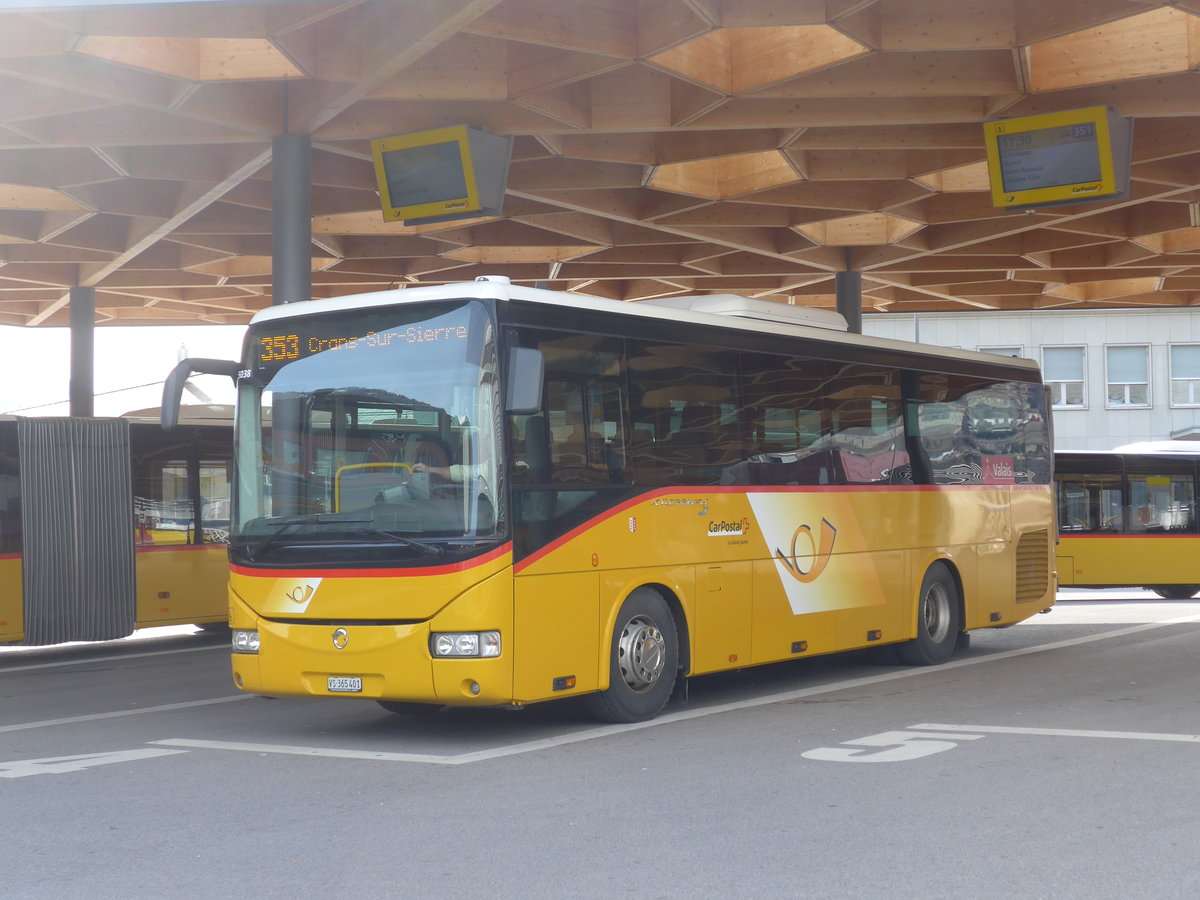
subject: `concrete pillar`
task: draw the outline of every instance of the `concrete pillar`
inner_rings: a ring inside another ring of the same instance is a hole
[[[846,319],[849,332],[858,334],[862,334],[861,291],[862,276],[860,272],[853,270],[847,270],[835,273],[836,304],[838,312]]]
[[[311,269],[311,223],[312,213],[311,190],[311,139],[306,135],[274,135],[272,145],[272,305],[311,299],[312,286]]]
[[[70,363],[69,415],[89,417],[94,415],[94,338],[95,316],[95,289],[91,287],[71,287],[69,292]]]

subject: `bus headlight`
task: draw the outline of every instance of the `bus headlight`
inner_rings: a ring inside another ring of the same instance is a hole
[[[432,634],[430,640],[431,654],[437,658],[466,658],[499,657],[501,649],[501,640],[499,631],[463,633],[459,632],[439,633]]]
[[[251,654],[258,654],[260,645],[259,633],[255,630],[233,630],[232,635],[232,652],[236,653]]]

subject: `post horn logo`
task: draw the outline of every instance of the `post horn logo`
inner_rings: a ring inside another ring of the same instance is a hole
[[[297,587],[292,591],[287,593],[285,596],[294,603],[302,606],[308,603],[314,592],[314,588],[310,585],[302,585]]]
[[[838,530],[824,517],[821,522],[821,526],[819,542],[813,535],[811,527],[807,524],[799,526],[794,533],[792,538],[790,555],[786,555],[777,548],[774,554],[784,565],[793,578],[802,583],[811,583],[822,574],[830,559]],[[810,550],[803,555],[811,558],[811,563],[807,569],[803,569],[797,558],[797,546],[802,536],[808,540]]]

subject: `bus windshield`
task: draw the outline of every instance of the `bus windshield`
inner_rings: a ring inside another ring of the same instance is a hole
[[[231,531],[231,556],[239,563],[305,566],[419,565],[444,563],[459,554],[477,553],[481,543],[506,537],[501,460],[496,332],[489,310],[479,301],[460,300],[362,309],[307,318],[281,326],[268,320],[249,331],[239,383],[236,450],[240,472],[262,476],[240,478]]]

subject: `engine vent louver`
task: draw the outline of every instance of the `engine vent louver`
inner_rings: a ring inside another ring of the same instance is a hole
[[[1015,588],[1017,602],[1028,602],[1039,601],[1044,597],[1049,585],[1050,560],[1049,551],[1049,533],[1045,530],[1024,533],[1018,540],[1015,559],[1016,573]]]

